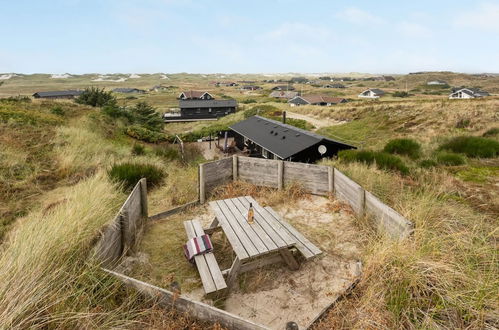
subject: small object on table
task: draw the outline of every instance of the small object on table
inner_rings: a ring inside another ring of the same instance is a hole
[[[254,222],[254,210],[252,204],[251,202],[248,210],[247,219],[248,223],[250,223],[250,224]]]

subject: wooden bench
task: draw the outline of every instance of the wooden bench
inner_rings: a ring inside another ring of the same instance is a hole
[[[297,243],[295,245],[297,249],[307,260],[322,254],[322,251],[294,228],[294,227],[282,219],[282,217],[277,214],[273,209],[269,207],[264,208],[280,223],[286,228],[288,232],[292,237],[296,239]]]
[[[204,254],[195,256],[194,260],[202,281],[205,293],[209,294],[223,290],[227,288],[227,285],[224,279],[221,271],[212,251]],[[199,221],[197,220],[184,221],[184,225],[188,239],[204,235],[205,233]]]

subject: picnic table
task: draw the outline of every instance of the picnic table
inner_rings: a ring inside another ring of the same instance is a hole
[[[297,249],[306,260],[321,254],[323,252],[301,234],[298,230],[284,220],[270,207],[262,207],[250,196],[211,201],[209,204],[215,214],[215,218],[208,228],[202,229],[196,219],[184,223],[188,236],[199,235],[205,233],[209,234],[222,229],[235,253],[231,268],[221,271],[212,253],[202,256],[196,256],[196,262],[206,293],[215,292],[233,286],[239,274],[267,265],[284,261],[291,270],[298,269],[299,265],[291,250]],[[247,223],[247,214],[251,202],[254,210],[254,223]]]

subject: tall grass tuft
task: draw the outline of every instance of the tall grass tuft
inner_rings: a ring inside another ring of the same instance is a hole
[[[397,154],[409,156],[410,158],[415,159],[419,157],[421,152],[421,145],[413,139],[403,138],[398,139],[394,139],[389,141],[384,147],[384,151],[391,154]]]
[[[465,164],[465,159],[462,155],[450,152],[441,152],[437,154],[436,159],[438,164],[446,165],[451,166],[457,166]]]
[[[457,153],[462,153],[469,157],[476,158],[491,158],[495,157],[499,155],[499,142],[488,138],[471,136],[459,136],[461,137],[456,137],[445,143],[440,146],[439,150],[448,150]]]
[[[405,175],[409,174],[409,169],[400,158],[387,153],[374,151],[362,150],[343,150],[338,153],[338,157],[341,161],[346,162],[359,162],[367,164],[376,164],[379,168],[389,170],[397,171]]]
[[[116,164],[112,166],[108,173],[110,179],[120,184],[122,184],[125,190],[129,190],[133,188],[140,179],[146,178],[148,186],[154,187],[160,183],[164,178],[164,174],[162,170],[158,167],[154,165],[150,164],[143,164],[131,162],[123,162],[125,163]]]

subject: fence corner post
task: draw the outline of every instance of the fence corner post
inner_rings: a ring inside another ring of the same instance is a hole
[[[334,194],[334,169],[332,166],[328,166],[328,191],[330,194]]]
[[[200,164],[199,167],[199,198],[200,204],[204,204],[205,202],[205,179],[204,168],[204,164]]]
[[[237,181],[238,177],[238,157],[237,155],[233,155],[232,161],[233,159],[232,166],[233,181]]]
[[[139,182],[140,184],[140,188],[141,208],[142,214],[145,218],[146,220],[148,217],[148,210],[147,191],[147,183],[146,178],[142,178]]]
[[[284,167],[284,163],[282,160],[278,160],[278,190],[282,190],[284,185],[283,183]]]

